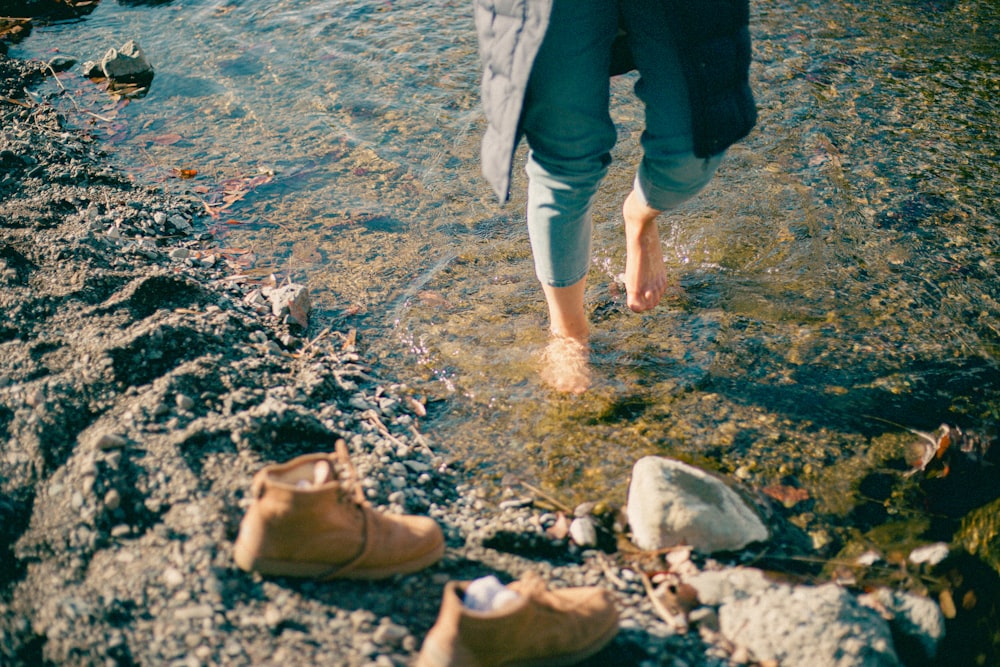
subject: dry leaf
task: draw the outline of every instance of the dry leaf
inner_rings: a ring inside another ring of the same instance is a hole
[[[182,135],[174,133],[165,134],[156,136],[151,139],[152,143],[160,145],[172,145],[182,140]]]
[[[790,508],[796,504],[809,498],[809,492],[805,489],[777,484],[763,488],[762,492],[772,498],[782,503],[786,508]]]
[[[961,431],[946,424],[941,424],[936,434],[928,433],[912,429],[906,429],[920,438],[906,446],[911,458],[908,462],[912,469],[905,473],[909,476],[919,472],[925,471],[932,462],[941,460],[951,445],[953,438],[961,438]],[[948,473],[949,467],[946,463],[940,475],[945,477]]]
[[[947,619],[954,619],[958,613],[950,590],[944,588],[939,595],[939,602],[942,613]]]

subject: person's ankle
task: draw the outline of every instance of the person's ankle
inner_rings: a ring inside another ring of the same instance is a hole
[[[575,342],[587,348],[589,341],[589,327],[572,329],[564,327],[552,327],[550,330],[550,337],[556,339],[562,339]]]
[[[634,189],[626,198],[622,207],[622,212],[627,228],[638,233],[642,231],[649,225],[654,223],[661,211],[651,208]]]

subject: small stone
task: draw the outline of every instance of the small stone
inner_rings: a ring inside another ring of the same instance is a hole
[[[308,326],[308,317],[311,310],[311,305],[308,291],[305,286],[292,283],[281,287],[265,288],[261,290],[262,295],[268,299],[271,305],[273,315],[280,318],[288,317],[293,322],[303,327]]]
[[[878,561],[882,560],[882,556],[876,551],[872,550],[868,550],[855,559],[855,563],[862,566],[869,567]]]
[[[28,392],[25,401],[28,405],[33,407],[37,407],[44,403],[45,394],[40,387]]]
[[[175,398],[176,404],[178,408],[185,411],[189,411],[193,409],[195,405],[194,400],[190,397],[182,393],[178,393]]]
[[[104,498],[104,505],[108,510],[113,511],[119,508],[121,503],[121,494],[115,489],[111,489],[106,494]]]
[[[174,249],[170,251],[169,256],[172,259],[185,259],[189,257],[191,253],[189,249],[180,247]]]
[[[193,228],[189,221],[180,215],[176,214],[169,218],[170,224],[177,230],[181,232],[189,232],[193,231]]]
[[[909,555],[909,560],[915,564],[927,564],[933,566],[938,564],[947,558],[949,554],[949,546],[945,543],[939,542],[914,549]]]
[[[213,614],[213,608],[209,605],[201,604],[197,604],[180,608],[174,611],[174,616],[176,620],[189,620],[207,618],[211,618]]]
[[[276,606],[270,605],[265,609],[264,616],[265,621],[268,626],[273,628],[278,626],[283,619],[281,611]]]
[[[571,523],[569,529],[569,534],[574,543],[583,548],[593,547],[597,545],[597,535],[596,528],[592,519],[587,516],[575,518]]]
[[[497,505],[501,511],[509,509],[514,509],[529,506],[533,503],[533,498],[529,496],[502,501]]]
[[[106,432],[98,436],[95,443],[97,448],[103,450],[121,449],[126,446],[127,440],[122,436],[114,433]]]
[[[165,585],[171,588],[174,588],[181,585],[184,580],[182,573],[174,567],[167,567],[164,571],[162,576]]]
[[[398,645],[410,633],[406,627],[389,622],[384,621],[374,630],[373,639],[377,644],[383,644]]]

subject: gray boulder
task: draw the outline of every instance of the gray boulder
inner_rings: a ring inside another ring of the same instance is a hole
[[[769,533],[757,514],[724,481],[702,470],[678,461],[662,457],[646,456],[634,464],[627,502],[627,515],[634,543],[641,549],[652,550],[684,544],[706,553],[740,549],[751,543],[766,540]]]
[[[911,644],[919,648],[926,660],[931,660],[936,657],[939,644],[945,633],[945,619],[941,610],[937,603],[926,597],[903,591],[895,591],[882,587],[872,593],[861,596],[858,601],[888,614],[889,626],[896,631],[897,636],[909,638]]]
[[[760,662],[770,661],[787,667],[895,667],[900,665],[894,646],[889,625],[876,611],[862,605],[849,593],[834,583],[816,587],[780,585],[765,589],[747,597],[732,600],[721,606],[718,614],[721,633],[734,645],[748,649],[754,659]]]
[[[105,77],[113,82],[148,84],[154,76],[154,69],[147,59],[142,49],[135,40],[129,40],[118,49],[110,48],[99,62],[88,61],[83,66],[85,76],[92,77]]]
[[[148,61],[141,47],[134,40],[130,40],[118,49],[110,48],[101,61],[101,68],[107,78],[119,81],[141,80],[146,78],[151,79],[154,72],[153,68]]]

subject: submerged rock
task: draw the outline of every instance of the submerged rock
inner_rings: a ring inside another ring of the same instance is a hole
[[[881,588],[872,593],[861,597],[859,601],[878,610],[885,610],[889,616],[888,622],[898,637],[908,639],[910,644],[919,647],[922,659],[930,660],[936,657],[939,645],[945,634],[945,618],[939,606],[929,598],[902,591],[896,591],[886,588]]]
[[[133,40],[129,40],[118,49],[111,48],[102,59],[100,65],[105,77],[118,81],[128,81],[151,80],[154,73],[153,68],[146,58],[145,54],[139,44]]]
[[[147,59],[142,49],[135,40],[129,40],[118,49],[110,48],[99,62],[89,61],[83,64],[84,75],[93,78],[106,77],[111,83],[112,89],[122,93],[131,93],[139,96],[148,88],[154,76],[154,69]]]
[[[675,460],[648,455],[635,463],[628,494],[627,513],[634,543],[641,549],[652,550],[684,544],[703,552],[709,552],[739,549],[751,543],[766,540],[769,533],[758,516],[725,482],[702,470]]]

